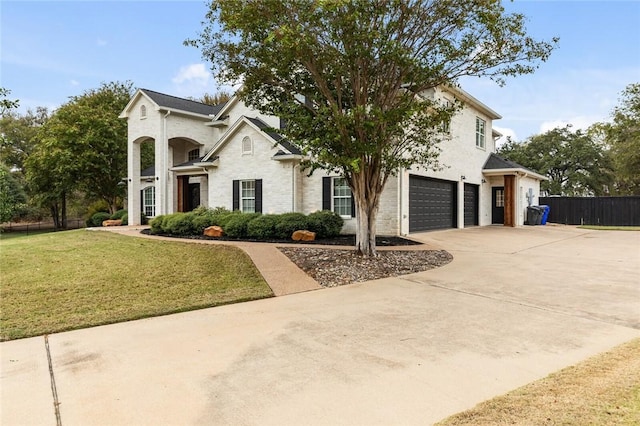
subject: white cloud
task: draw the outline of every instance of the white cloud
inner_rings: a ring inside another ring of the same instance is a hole
[[[205,65],[200,63],[201,64],[193,64],[181,67],[178,72],[176,76],[172,78],[172,81],[177,84],[191,83],[206,86],[212,77],[210,72],[205,68]]]
[[[493,130],[495,130],[501,133],[503,135],[498,139],[496,141],[496,148],[502,147],[501,146],[506,142],[509,136],[512,140],[517,141],[518,139],[516,132],[512,129],[511,128],[501,127],[493,125]]]
[[[603,121],[602,117],[594,116],[589,117],[587,116],[576,116],[571,118],[546,121],[542,122],[540,125],[539,133],[544,133],[548,131],[557,128],[561,128],[571,124],[572,131],[581,130],[585,130],[595,123]]]

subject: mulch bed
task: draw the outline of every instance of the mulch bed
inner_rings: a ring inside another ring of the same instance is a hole
[[[378,257],[371,258],[363,257],[350,250],[343,250],[323,248],[291,247],[279,247],[279,250],[292,260],[297,266],[317,281],[321,285],[327,287],[333,287],[341,285],[425,271],[448,264],[453,259],[452,255],[443,250],[400,250],[378,251]]]

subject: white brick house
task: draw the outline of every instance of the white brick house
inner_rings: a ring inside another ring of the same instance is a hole
[[[191,210],[199,205],[265,213],[301,212],[306,213],[324,209],[334,210],[345,218],[344,233],[353,233],[355,229],[350,191],[341,178],[318,171],[311,176],[299,167],[303,157],[299,149],[273,130],[280,128],[280,119],[251,110],[235,96],[224,105],[210,106],[140,88],[134,95],[120,116],[128,120],[128,207],[130,224],[138,224],[141,211],[150,216]],[[381,198],[377,227],[378,234],[401,235],[435,229],[455,228],[496,223],[512,226],[523,225],[528,203],[536,204],[540,181],[544,177],[495,155],[495,139],[501,135],[492,129],[492,121],[502,117],[464,91],[457,89],[438,90],[427,95],[450,100],[456,98],[464,102],[464,107],[451,121],[448,138],[441,144],[440,162],[446,167],[439,171],[425,171],[417,167],[399,170],[397,176],[389,179]],[[140,147],[142,143],[155,143],[155,166],[146,170],[140,168]]]

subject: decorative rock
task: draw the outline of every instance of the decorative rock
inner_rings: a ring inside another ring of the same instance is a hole
[[[204,234],[205,236],[214,237],[219,237],[223,236],[223,230],[221,227],[217,226],[210,226],[204,229]]]
[[[102,222],[102,226],[104,227],[113,226],[121,226],[122,224],[122,220],[106,220]]]
[[[314,241],[315,239],[316,234],[313,232],[306,230],[297,230],[299,231],[295,231],[292,235],[292,240],[297,241]]]

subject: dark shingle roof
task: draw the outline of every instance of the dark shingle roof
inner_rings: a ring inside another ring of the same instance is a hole
[[[194,113],[204,115],[209,115],[216,114],[221,110],[225,103],[213,106],[190,100],[160,93],[146,89],[139,89],[161,107],[162,107]]]
[[[278,133],[273,131],[273,128],[263,121],[257,118],[245,117],[275,141],[286,149],[292,154],[301,155],[302,153],[299,148],[287,140],[285,137]]]
[[[141,171],[140,176],[144,177],[147,176],[155,176],[155,166],[152,166],[148,168]]]
[[[202,157],[179,164],[178,164],[172,167],[181,167],[192,166],[196,164],[197,163],[201,163],[205,157],[204,155],[203,157]],[[213,156],[215,157],[209,159],[208,162],[212,162],[216,160],[219,156]]]
[[[494,153],[491,153],[488,158],[483,167],[483,170],[490,170],[513,169],[519,169],[528,170],[532,172],[537,173],[517,163],[501,157]]]

